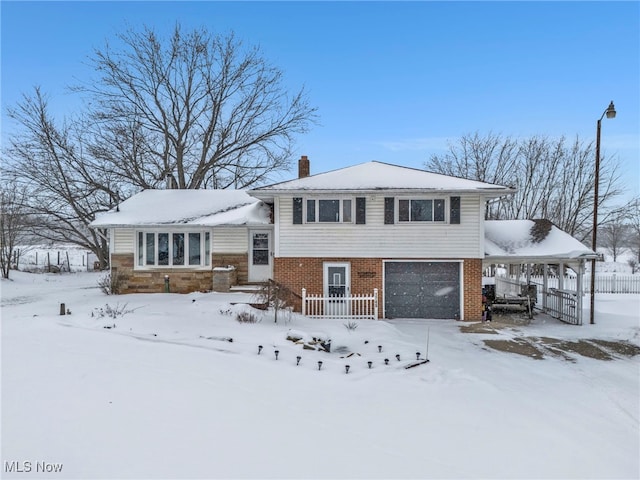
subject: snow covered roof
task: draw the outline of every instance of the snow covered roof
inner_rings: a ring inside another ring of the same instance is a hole
[[[485,261],[494,261],[498,263],[505,263],[511,261],[521,261],[534,262],[587,259],[596,257],[595,253],[569,234],[561,230],[550,222],[545,220],[492,220],[485,222]]]
[[[360,191],[364,192],[385,190],[394,191],[412,191],[470,192],[479,193],[489,196],[495,196],[511,193],[515,191],[508,187],[481,182],[434,173],[414,168],[395,165],[375,161],[371,161],[353,166],[261,187],[250,191],[250,193],[260,198],[267,198],[269,194],[315,191]]]
[[[180,225],[203,226],[230,225],[265,225],[270,223],[270,209],[264,203],[241,190],[144,190],[121,203],[118,208],[100,215],[89,225],[94,228],[127,227],[140,225],[151,226]]]

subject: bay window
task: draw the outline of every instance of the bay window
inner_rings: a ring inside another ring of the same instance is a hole
[[[137,232],[137,251],[138,267],[200,267],[209,266],[211,262],[210,254],[211,250],[210,241],[210,232],[150,232]]]

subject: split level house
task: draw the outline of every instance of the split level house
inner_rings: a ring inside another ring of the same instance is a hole
[[[124,277],[123,292],[164,292],[168,281],[173,292],[211,291],[216,272],[234,270],[233,283],[248,284],[274,280],[294,293],[294,309],[302,311],[302,294],[333,298],[367,296],[376,293],[380,306],[375,315],[379,318],[440,318],[478,321],[482,315],[482,273],[485,256],[485,208],[488,201],[515,192],[508,187],[453,177],[374,161],[310,176],[310,161],[304,155],[299,161],[299,178],[245,191],[229,190],[146,190],[121,203],[117,208],[98,217],[91,227],[108,234],[111,271]],[[324,303],[325,310],[345,308],[339,300]]]

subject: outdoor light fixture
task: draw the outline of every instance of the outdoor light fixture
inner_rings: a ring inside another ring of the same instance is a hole
[[[276,361],[278,359],[279,351],[280,350],[275,350],[274,352]]]
[[[400,361],[400,355],[398,354],[396,354],[396,357],[397,361]]]
[[[368,361],[367,364],[368,364],[368,368],[371,369],[372,367],[372,361]]]
[[[322,361],[318,361],[318,370],[321,370],[322,364],[323,362]]]
[[[420,352],[416,352],[416,360],[419,360],[420,358]]]
[[[596,146],[595,167],[594,190],[593,222],[592,243],[592,249],[597,255],[597,237],[598,215],[598,203],[600,155],[601,121],[605,116],[608,118],[615,118],[616,112],[613,100],[598,120],[597,123]],[[595,324],[594,316],[595,302],[595,280],[596,258],[591,259],[590,299],[590,324]]]
[[[299,365],[301,358],[301,356],[297,356],[296,359],[297,361],[296,365]]]
[[[263,348],[262,344],[261,346],[260,344],[258,347],[258,355],[260,354]]]
[[[382,346],[380,345],[378,345],[378,351],[381,352],[382,350]]]
[[[350,365],[345,365],[345,373],[347,374],[349,373]]]
[[[385,365],[388,365],[389,364],[389,360],[390,359],[386,358],[384,360]]]

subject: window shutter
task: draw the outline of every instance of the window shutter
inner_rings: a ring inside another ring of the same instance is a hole
[[[356,224],[366,224],[366,197],[356,197]]]
[[[454,197],[450,197],[450,224],[460,224],[460,199],[459,195]]]
[[[384,224],[394,224],[395,217],[394,212],[394,205],[395,201],[394,197],[385,197],[384,202]]]
[[[300,197],[294,197],[293,200],[293,224],[302,224],[302,198]]]

